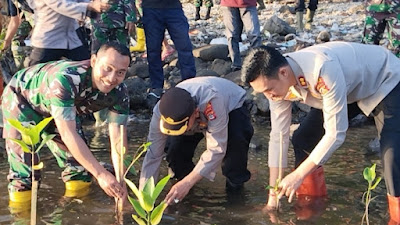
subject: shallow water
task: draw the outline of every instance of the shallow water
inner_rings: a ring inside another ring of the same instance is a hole
[[[365,167],[377,162],[378,166],[378,175],[382,175],[379,156],[367,154],[368,142],[376,135],[375,126],[366,126],[359,128],[351,128],[344,144],[325,165],[325,172],[329,197],[325,203],[320,205],[318,215],[310,220],[304,221],[297,219],[301,210],[293,203],[289,203],[283,198],[281,212],[268,215],[261,211],[266,201],[266,192],[265,187],[268,181],[267,156],[267,145],[269,129],[269,125],[257,123],[255,127],[255,133],[254,140],[264,146],[258,151],[251,149],[249,155],[249,169],[252,173],[252,179],[245,184],[243,192],[236,194],[227,194],[225,190],[225,178],[219,173],[214,182],[203,180],[195,186],[185,199],[177,205],[168,207],[160,224],[241,224],[326,224],[331,225],[354,224],[361,224],[361,219],[364,212],[364,206],[361,201],[362,195],[367,186],[367,182],[363,179],[362,172]],[[60,178],[61,169],[57,165],[55,159],[43,149],[42,155],[45,165],[41,187],[38,194],[37,224],[64,224],[103,225],[116,224],[113,199],[106,197],[105,193],[96,185],[92,185],[90,195],[77,199],[63,199],[64,185]],[[7,182],[6,177],[9,167],[4,156],[0,161],[0,224],[28,224],[29,220],[23,215],[12,215],[8,208]],[[107,132],[105,128],[95,128],[88,124],[85,128],[90,145],[96,157],[103,161],[109,162],[109,148]],[[388,217],[384,181],[372,195],[377,197],[370,206],[370,224],[386,224]],[[130,152],[134,152],[137,147],[145,141],[149,122],[136,122],[129,125]],[[134,224],[131,215],[134,211],[130,209],[124,215],[124,224]],[[293,156],[290,150],[290,165],[293,165]],[[166,170],[166,163],[163,163],[163,175]],[[134,176],[133,181],[137,184],[138,178]],[[198,148],[205,149],[204,143]],[[170,181],[167,187],[172,186]]]

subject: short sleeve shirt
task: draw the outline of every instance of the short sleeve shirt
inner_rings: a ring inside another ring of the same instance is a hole
[[[27,102],[30,107],[39,114],[46,116],[52,115],[55,119],[71,120],[75,120],[76,115],[89,114],[100,110],[106,108],[110,110],[108,121],[120,124],[126,123],[127,118],[129,111],[129,100],[127,88],[124,83],[120,84],[110,92],[106,94],[94,89],[92,83],[91,69],[89,60],[83,61],[58,61],[36,65],[20,71],[15,75],[10,83],[16,93],[21,101]]]

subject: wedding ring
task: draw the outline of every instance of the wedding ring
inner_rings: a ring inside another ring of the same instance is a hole
[[[180,200],[176,198],[174,200],[175,204],[179,203]]]

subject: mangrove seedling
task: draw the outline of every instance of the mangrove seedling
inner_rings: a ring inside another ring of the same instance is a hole
[[[139,190],[133,182],[126,178],[126,174],[141,155],[146,152],[148,148],[151,144],[151,142],[147,142],[139,147],[138,151],[139,153],[134,159],[130,165],[125,172],[124,179],[127,184],[135,195],[137,200],[128,195],[129,200],[138,215],[132,215],[132,218],[140,225],[156,225],[160,223],[162,216],[164,211],[168,205],[164,200],[156,207],[154,207],[157,199],[161,192],[171,177],[168,175],[162,179],[155,186],[154,178],[150,177],[146,182],[144,186],[143,190]]]
[[[19,121],[15,119],[7,119],[8,123],[20,132],[22,137],[22,140],[10,138],[8,139],[19,145],[24,152],[31,154],[31,175],[32,179],[31,206],[31,223],[32,225],[36,224],[36,210],[37,198],[38,182],[35,178],[35,170],[39,170],[43,168],[43,163],[41,162],[35,166],[34,159],[34,155],[39,152],[42,147],[46,144],[46,142],[54,138],[56,136],[53,134],[43,134],[43,138],[39,145],[41,131],[48,125],[48,123],[54,118],[50,117],[42,120],[37,125],[27,124],[23,124]],[[37,148],[36,147],[39,144]]]
[[[363,172],[364,179],[368,181],[368,188],[366,192],[365,191],[362,198],[365,205],[365,210],[364,214],[362,218],[361,225],[364,224],[364,220],[365,220],[367,225],[369,225],[368,210],[369,212],[369,205],[371,202],[375,197],[372,198],[371,195],[371,191],[375,189],[380,182],[381,181],[381,177],[376,178],[376,171],[375,173],[376,168],[376,164],[374,164],[370,167],[366,167]],[[375,184],[374,182],[375,180]]]

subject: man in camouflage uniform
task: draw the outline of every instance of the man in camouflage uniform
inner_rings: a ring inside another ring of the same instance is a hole
[[[213,5],[213,1],[212,0],[196,0],[194,2],[194,4],[196,8],[195,20],[199,20],[200,18],[200,8],[203,4],[203,1],[204,1],[205,7],[206,5],[207,9],[206,17],[203,19],[207,20],[211,17],[210,16],[211,9]]]
[[[123,143],[127,150],[126,124],[129,111],[129,101],[127,88],[123,82],[130,60],[130,53],[128,48],[117,43],[110,43],[102,46],[96,54],[92,55],[90,60],[78,61],[58,61],[40,64],[22,70],[16,73],[4,91],[2,98],[3,119],[4,123],[3,138],[6,138],[6,148],[10,170],[8,175],[10,202],[22,203],[30,200],[31,184],[32,180],[31,173],[31,154],[23,152],[20,146],[12,142],[9,138],[21,139],[21,134],[6,121],[10,119],[16,119],[24,124],[37,124],[46,117],[54,117],[54,122],[43,132],[48,133],[55,133],[57,136],[47,144],[57,161],[60,167],[65,168],[61,177],[66,184],[66,196],[69,190],[82,192],[88,189],[92,176],[96,178],[100,186],[109,196],[126,199],[126,187],[122,187],[113,175],[106,170],[95,158],[86,144],[78,118],[79,115],[91,113],[106,108],[110,109],[108,114],[112,159],[116,173],[121,172],[117,169],[120,168],[116,146],[120,146],[120,130],[119,125],[123,125],[124,132]],[[40,162],[39,154],[35,154],[35,166]],[[35,179],[40,180],[40,171],[35,171]]]
[[[136,11],[134,1],[128,0],[109,0],[110,8],[104,12],[99,14],[96,18],[91,20],[92,26],[91,54],[94,54],[99,48],[102,44],[112,41],[115,41],[124,45],[129,46],[129,36],[134,28],[134,22],[136,22]]]
[[[370,0],[369,6],[366,9],[366,17],[364,31],[363,43],[370,44],[374,44],[379,45],[380,40],[383,38],[383,34],[386,28],[388,29],[388,38],[391,46],[389,46],[390,50],[398,57],[400,57],[400,24],[399,20],[400,12],[400,0]]]

